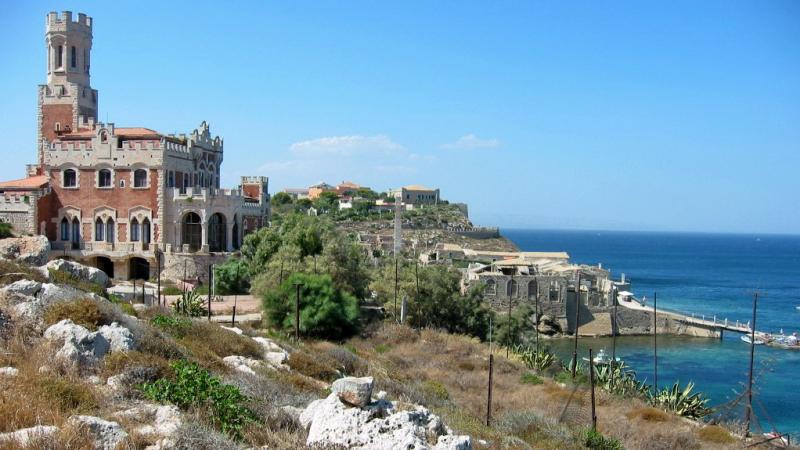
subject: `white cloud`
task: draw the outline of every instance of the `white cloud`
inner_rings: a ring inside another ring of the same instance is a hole
[[[353,135],[349,136],[340,136],[324,137],[295,143],[290,146],[290,150],[295,154],[310,155],[351,156],[365,154],[378,154],[405,153],[406,149],[402,145],[395,142],[385,135],[366,136],[358,135]]]
[[[474,134],[468,134],[461,137],[454,142],[441,145],[441,148],[446,149],[462,149],[466,150],[477,149],[487,149],[500,147],[501,142],[497,139],[483,139],[478,137]]]

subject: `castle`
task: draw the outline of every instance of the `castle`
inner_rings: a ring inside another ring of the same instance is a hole
[[[151,279],[161,268],[163,277],[200,277],[207,272],[207,265],[225,258],[228,253],[238,249],[244,236],[268,223],[270,211],[267,177],[242,177],[240,186],[234,189],[220,189],[220,174],[224,155],[222,138],[212,135],[206,121],[189,134],[169,135],[141,127],[117,127],[112,123],[98,123],[98,91],[90,86],[90,68],[92,41],[92,18],[80,13],[75,20],[71,12],[50,12],[46,19],[47,83],[38,88],[37,131],[37,163],[27,167],[27,178],[0,183],[0,221],[10,222],[18,233],[46,235],[51,244],[51,257],[70,258],[100,268],[115,279]]]

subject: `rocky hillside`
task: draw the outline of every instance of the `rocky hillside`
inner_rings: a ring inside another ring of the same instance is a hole
[[[741,448],[743,442],[723,427],[688,420],[649,406],[640,399],[596,389],[598,433],[589,433],[591,394],[583,375],[573,381],[557,363],[539,374],[527,368],[523,360],[495,349],[491,424],[486,424],[489,346],[470,337],[379,322],[358,336],[339,343],[307,339],[297,342],[257,325],[232,328],[177,315],[168,310],[128,305],[105,296],[106,279],[94,269],[64,261],[47,262],[47,242],[0,240],[0,449],[65,449],[69,448],[130,449],[346,448],[365,449],[616,449]]]

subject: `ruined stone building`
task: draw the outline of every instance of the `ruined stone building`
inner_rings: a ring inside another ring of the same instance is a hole
[[[238,188],[220,189],[221,168],[224,157],[223,139],[213,135],[206,121],[189,134],[167,135],[145,127],[119,127],[97,121],[99,94],[90,84],[90,67],[92,43],[92,18],[82,14],[50,12],[46,17],[47,83],[39,86],[37,118],[37,163],[28,166],[25,179],[0,183],[0,220],[12,222],[17,232],[46,235],[51,243],[53,257],[71,258],[98,267],[117,279],[150,278],[156,274],[156,256],[160,255],[165,277],[178,277],[186,266],[190,276],[204,274],[207,263],[224,258],[226,253],[238,249],[245,235],[267,224],[270,211],[267,177],[242,177]]]

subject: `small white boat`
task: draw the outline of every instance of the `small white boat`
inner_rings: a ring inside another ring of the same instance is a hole
[[[600,349],[596,354],[593,359],[593,364],[598,365],[606,365],[611,363],[612,359],[610,355],[606,353],[604,349]],[[615,360],[616,363],[620,363],[622,358],[616,357]],[[588,362],[589,358],[583,356],[583,360]]]
[[[765,341],[761,338],[757,336],[756,336],[755,340],[754,345],[761,345],[765,344]],[[751,336],[749,335],[743,335],[742,337],[741,335],[741,340],[749,344],[751,343]]]
[[[774,432],[767,432],[763,433],[763,436],[768,439],[768,442],[779,444],[783,444],[784,446],[788,445],[788,439],[784,436],[778,433],[773,431]]]

